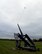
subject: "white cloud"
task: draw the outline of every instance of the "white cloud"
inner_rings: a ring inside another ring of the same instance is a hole
[[[26,31],[29,32],[34,31],[36,28],[38,33],[38,29],[39,31],[40,35],[42,32],[41,30],[41,33],[40,32],[39,28],[41,28],[42,26],[41,22],[42,24],[42,0],[0,0],[0,27],[2,23],[3,26],[4,24],[10,27],[11,25],[11,30],[15,25],[16,27],[17,22],[18,23],[22,26],[27,27],[27,28]],[[7,28],[6,31],[8,31]],[[36,32],[36,31],[34,32],[35,34]],[[29,31],[27,31],[28,30],[29,28]],[[31,33],[33,34],[33,32]],[[38,27],[38,25],[39,25],[39,26]],[[6,27],[6,26],[5,25],[5,27]],[[35,27],[34,28],[34,26],[35,26]],[[4,28],[3,27],[3,29],[4,29]],[[25,28],[24,27],[24,29],[25,29]],[[9,30],[10,30],[10,29],[9,28]]]

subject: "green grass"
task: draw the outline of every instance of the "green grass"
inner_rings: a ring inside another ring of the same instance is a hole
[[[37,48],[40,48],[40,51],[34,52],[32,52],[24,50],[13,50],[15,47],[15,41],[10,41],[0,40],[0,54],[42,54],[42,42],[37,42],[35,43]]]

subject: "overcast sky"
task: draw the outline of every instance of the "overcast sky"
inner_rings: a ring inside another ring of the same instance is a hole
[[[0,0],[0,38],[13,38],[13,33],[15,33],[19,32],[17,25],[17,22],[19,24],[24,34],[27,33],[29,36],[35,38],[33,37],[39,38],[37,37],[42,37],[42,0]]]

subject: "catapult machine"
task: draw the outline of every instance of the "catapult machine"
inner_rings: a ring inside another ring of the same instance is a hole
[[[19,29],[20,33],[14,33],[14,35],[16,42],[16,48],[19,49],[32,51],[36,51],[37,50],[35,45],[33,41],[31,39],[26,33],[25,36],[20,28],[19,24],[17,24],[17,25]],[[21,46],[21,39],[24,43],[24,46]]]

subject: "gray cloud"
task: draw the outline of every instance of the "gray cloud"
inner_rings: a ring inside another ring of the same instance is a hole
[[[16,24],[19,23],[24,33],[26,33],[31,36],[31,34],[33,38],[35,36],[39,37],[37,36],[42,37],[42,1],[40,0],[0,0],[0,38],[2,35],[2,37],[7,38],[11,36],[11,38],[14,36],[12,36],[14,32],[19,32],[19,31]],[[7,35],[8,36],[6,36],[6,35]],[[5,36],[5,37],[4,37],[4,36]]]

